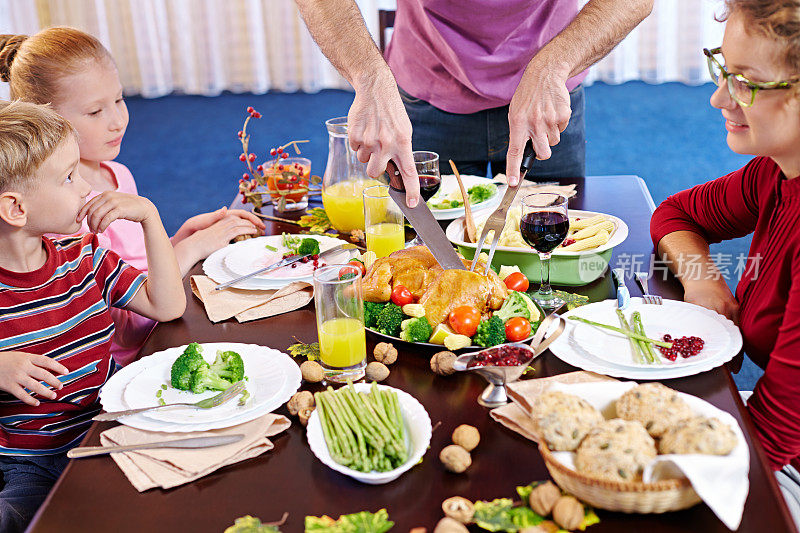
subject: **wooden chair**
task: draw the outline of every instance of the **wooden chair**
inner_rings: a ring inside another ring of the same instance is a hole
[[[389,28],[393,28],[395,19],[395,10],[381,10],[378,11],[379,25],[379,46],[381,53],[385,53],[386,43],[386,30]]]

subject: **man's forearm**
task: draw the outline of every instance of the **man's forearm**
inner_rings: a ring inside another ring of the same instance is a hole
[[[648,15],[652,10],[654,0],[590,0],[577,15],[575,19],[537,53],[532,62],[541,62],[551,68],[556,67],[562,72],[565,79],[576,75],[594,64],[604,57]]]
[[[312,36],[324,54],[338,71],[357,89],[360,85],[381,74],[391,76],[391,72],[369,33],[362,15],[354,0],[295,0]]]

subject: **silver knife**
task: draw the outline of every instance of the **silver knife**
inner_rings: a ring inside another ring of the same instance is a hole
[[[203,437],[196,437],[167,441],[154,442],[123,446],[107,446],[85,447],[73,448],[66,453],[69,458],[80,458],[106,454],[145,449],[168,448],[202,448],[220,446],[234,443],[243,439],[245,435],[241,434],[236,434],[232,435],[226,435]]]
[[[389,159],[386,171],[389,177],[389,195],[399,207],[411,225],[431,252],[433,256],[443,269],[467,269],[457,254],[452,244],[433,215],[425,201],[420,201],[416,207],[412,208],[407,206],[405,196],[405,188],[402,181],[402,176],[394,162]]]
[[[314,254],[305,254],[305,255],[289,257],[235,279],[215,286],[214,290],[221,290],[242,281],[257,275],[273,271],[301,260],[306,257],[309,257]],[[356,246],[345,243],[345,244],[338,245],[319,254],[320,259],[325,256],[341,250],[349,246]]]
[[[630,293],[624,282],[624,271],[620,268],[616,268],[612,270],[612,277],[614,278],[617,288],[617,305],[620,310],[624,310],[630,303]]]

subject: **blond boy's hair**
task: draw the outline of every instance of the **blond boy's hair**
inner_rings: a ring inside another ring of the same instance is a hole
[[[45,160],[51,156],[59,145],[71,135],[76,135],[72,125],[48,106],[28,103],[17,100],[12,102],[0,101],[0,193],[19,187],[29,187],[36,172]]]

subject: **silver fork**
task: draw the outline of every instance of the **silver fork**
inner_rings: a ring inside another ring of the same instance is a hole
[[[483,275],[488,275],[494,254],[502,231],[505,225],[507,213],[509,208],[513,202],[525,178],[535,159],[535,154],[530,139],[526,143],[520,170],[520,176],[519,181],[515,187],[508,187],[498,207],[490,214],[485,223],[475,251],[472,263],[470,267],[470,271],[475,271],[483,245],[487,236],[490,231],[494,231],[493,239],[491,244],[485,271]]]
[[[643,272],[635,272],[634,274],[637,281],[642,291],[643,295],[643,299],[645,303],[649,304],[662,305],[663,301],[662,297],[657,295],[653,295],[649,293],[648,284],[648,275]]]
[[[157,409],[179,406],[187,406],[205,409],[216,407],[225,403],[246,390],[244,381],[239,381],[221,393],[209,398],[204,399],[194,403],[177,403],[153,406],[114,412],[104,413],[96,416],[91,420],[100,421],[112,421],[122,417]]]

